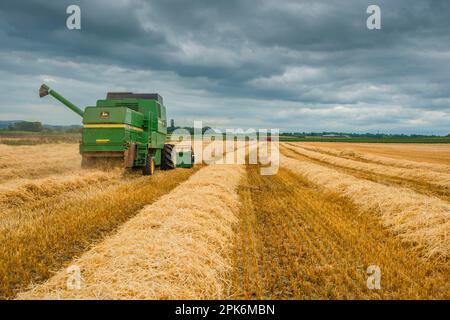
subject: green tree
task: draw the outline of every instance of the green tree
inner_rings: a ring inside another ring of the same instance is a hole
[[[41,122],[34,122],[20,121],[22,122],[17,122],[8,126],[8,130],[13,131],[23,131],[40,132],[44,129]]]

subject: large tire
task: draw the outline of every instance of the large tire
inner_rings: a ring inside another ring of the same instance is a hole
[[[153,175],[155,171],[155,162],[153,157],[149,155],[148,156],[145,164],[142,168],[142,174],[145,176]]]
[[[164,170],[170,170],[175,169],[176,165],[176,154],[174,151],[174,145],[172,144],[165,144],[163,150],[162,148],[161,157],[161,169]]]

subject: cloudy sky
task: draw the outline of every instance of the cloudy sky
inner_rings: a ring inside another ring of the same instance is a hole
[[[193,120],[203,120],[204,124],[220,128],[278,128],[291,131],[336,131],[441,134],[450,134],[450,0],[328,1],[306,0],[198,1],[160,0],[20,1],[1,0],[0,5],[0,120],[30,120],[53,124],[80,124],[78,116],[49,97],[38,99],[37,90],[43,81],[81,107],[92,105],[108,91],[158,92],[163,95],[168,114],[178,125],[192,125]],[[67,30],[66,25],[66,7],[75,3],[81,7],[81,30]],[[381,30],[368,30],[366,26],[367,8],[371,3],[381,7]]]

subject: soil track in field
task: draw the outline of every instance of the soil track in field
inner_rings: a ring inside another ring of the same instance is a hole
[[[239,215],[240,222],[236,229],[236,239],[234,255],[234,270],[232,276],[232,297],[249,299],[363,299],[448,298],[448,267],[442,262],[424,259],[408,245],[403,243],[382,225],[376,214],[361,211],[349,201],[336,194],[319,189],[302,177],[282,168],[275,176],[261,176],[257,166],[247,166],[247,179],[240,189],[241,209]],[[381,290],[370,290],[367,286],[367,269],[371,264],[381,267]]]

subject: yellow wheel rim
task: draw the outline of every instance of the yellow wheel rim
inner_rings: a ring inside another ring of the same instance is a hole
[[[155,168],[154,161],[151,161],[151,168],[150,166],[151,174],[153,174],[155,170]]]

